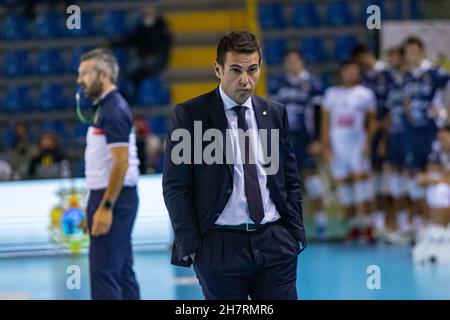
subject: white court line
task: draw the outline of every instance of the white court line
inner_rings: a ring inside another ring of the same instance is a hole
[[[170,283],[172,284],[179,285],[194,285],[199,283],[197,278],[194,276],[188,276],[184,277],[178,277],[171,279]]]

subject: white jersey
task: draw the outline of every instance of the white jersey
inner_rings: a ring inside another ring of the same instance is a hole
[[[366,134],[365,123],[367,112],[375,111],[376,105],[376,98],[373,91],[361,85],[357,85],[352,87],[345,87],[339,86],[331,87],[326,90],[323,102],[323,107],[330,113],[330,130],[329,130],[331,146],[335,152],[341,150],[349,150],[362,147],[366,140]]]

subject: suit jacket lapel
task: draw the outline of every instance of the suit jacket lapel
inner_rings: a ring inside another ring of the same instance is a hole
[[[256,96],[252,96],[252,103],[257,124],[259,129],[267,129],[266,135],[267,139],[267,149],[263,149],[267,155],[271,155],[271,129],[273,129],[272,116],[269,111],[267,104]],[[273,175],[267,175],[267,184],[270,190],[273,182]]]
[[[220,96],[219,89],[218,87],[211,93],[211,102],[207,106],[209,116],[212,123],[212,127],[218,129],[221,133],[225,140],[226,134],[227,136],[228,123],[223,104],[221,97]],[[221,144],[223,151],[225,164],[226,162],[226,145],[224,140],[219,142]],[[234,168],[232,163],[227,165],[230,172],[232,179],[233,177]],[[232,152],[232,150],[229,151]]]

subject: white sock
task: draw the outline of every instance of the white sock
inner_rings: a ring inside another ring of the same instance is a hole
[[[417,231],[421,229],[425,226],[425,222],[424,218],[420,215],[417,214],[413,216],[412,226],[415,231]]]
[[[326,213],[322,211],[317,211],[314,216],[315,224],[318,226],[326,226],[328,222],[328,217]]]
[[[401,232],[409,231],[411,227],[409,221],[409,212],[406,210],[402,210],[396,215],[397,225],[398,230]]]
[[[375,228],[376,230],[380,231],[385,229],[385,216],[386,216],[385,212],[381,211],[375,211],[372,215],[372,224]]]

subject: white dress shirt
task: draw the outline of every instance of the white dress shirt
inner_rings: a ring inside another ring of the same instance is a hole
[[[229,199],[226,205],[218,219],[215,223],[221,225],[236,225],[248,223],[254,223],[249,217],[247,201],[245,191],[244,171],[241,158],[241,154],[239,146],[238,131],[237,114],[232,108],[239,104],[235,102],[223,91],[221,85],[219,89],[228,123],[228,131],[231,135],[231,142],[233,154],[234,171],[233,182],[233,189]],[[267,178],[262,163],[262,148],[258,134],[258,128],[251,99],[250,97],[242,106],[246,107],[245,117],[249,128],[254,138],[249,140],[259,142],[252,145],[253,151],[256,156],[256,166],[259,184],[260,187],[264,211],[264,217],[260,224],[277,221],[280,217],[273,202],[270,198],[270,193],[267,186]]]

